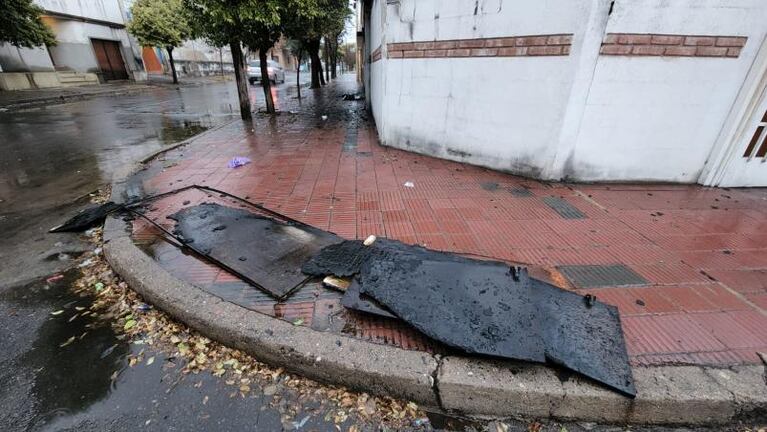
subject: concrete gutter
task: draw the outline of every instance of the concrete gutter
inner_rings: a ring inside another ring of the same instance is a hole
[[[738,420],[767,419],[767,373],[764,366],[742,366],[723,369],[692,366],[634,367],[637,398],[632,400],[575,376],[565,380],[559,378],[554,369],[539,365],[454,356],[443,357],[376,344],[346,336],[316,331],[264,315],[225,301],[173,276],[137,247],[130,238],[130,225],[116,216],[106,220],[104,232],[104,253],[110,264],[144,299],[205,336],[246,352],[259,360],[313,379],[379,395],[385,395],[414,401],[426,407],[463,415],[483,417],[550,418],[565,420],[626,424],[705,425],[734,423]],[[112,196],[119,196],[125,181],[114,183]]]

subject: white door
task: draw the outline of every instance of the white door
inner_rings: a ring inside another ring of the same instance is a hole
[[[740,135],[735,151],[731,156],[734,160],[730,161],[722,179],[719,183],[720,186],[767,186],[767,88],[762,93],[758,105],[758,110],[754,111],[746,126],[746,133]]]
[[[712,170],[704,171],[700,183],[707,185],[727,187],[767,186],[767,40],[764,40],[741,91],[733,107],[732,113],[725,126],[721,144],[712,154]]]

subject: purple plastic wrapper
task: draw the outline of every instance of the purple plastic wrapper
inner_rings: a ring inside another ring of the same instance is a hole
[[[235,157],[229,161],[227,166],[230,168],[235,168],[246,165],[252,161],[249,158],[245,157],[241,157],[237,156],[239,157]]]

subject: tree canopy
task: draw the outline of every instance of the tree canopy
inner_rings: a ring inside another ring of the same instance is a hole
[[[312,77],[311,88],[318,88],[323,81],[321,70],[321,61],[319,55],[321,38],[332,35],[331,39],[335,39],[343,30],[346,20],[350,13],[348,0],[292,0],[299,4],[292,12],[284,15],[282,26],[284,35],[289,38],[299,40],[308,52],[312,65],[311,73]]]
[[[4,0],[2,10],[0,10],[0,42],[5,42],[18,47],[22,47],[31,48],[43,45],[51,46],[56,44],[55,36],[51,30],[40,18],[44,10],[38,6],[32,3],[32,0]]]
[[[131,8],[132,19],[127,26],[128,31],[135,36],[143,46],[153,46],[165,48],[178,46],[190,36],[189,27],[186,17],[186,12],[181,0],[137,0]]]
[[[191,35],[188,17],[188,12],[181,0],[138,0],[131,8],[132,19],[127,26],[128,31],[134,35],[143,46],[163,47],[167,50],[174,84],[178,82],[173,55],[173,49],[178,46]]]

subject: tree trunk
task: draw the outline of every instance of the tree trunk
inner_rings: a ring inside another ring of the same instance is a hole
[[[311,40],[307,42],[307,49],[310,57],[311,63],[311,89],[320,88],[321,84],[321,69],[319,53],[320,40]]]
[[[169,57],[169,61],[171,68],[172,74],[173,84],[178,84],[178,80],[172,52],[173,52],[173,47],[169,45],[166,49],[168,53]]]
[[[331,79],[336,79],[337,77],[337,53],[338,49],[337,42],[337,37],[335,41],[331,43],[332,50],[330,55],[331,57]]]
[[[325,81],[328,82],[330,81],[330,44],[329,40],[326,36],[324,39],[324,47],[325,69]]]
[[[301,94],[300,75],[300,71],[301,63],[303,55],[303,52],[299,50],[297,55],[296,58],[297,62],[296,69],[296,78],[297,90],[297,94],[299,101],[301,98]]]
[[[271,90],[271,80],[269,76],[268,70],[267,59],[267,50],[262,46],[259,50],[259,55],[261,74],[261,80],[265,98],[266,105],[266,109],[269,114],[273,114],[276,112],[272,95]],[[275,82],[276,80],[276,74],[275,76]]]
[[[322,62],[319,58],[319,53],[318,55],[318,59],[319,77],[320,83],[323,87],[324,86],[328,83],[327,82],[324,75],[324,69],[322,63]]]
[[[248,85],[246,75],[245,64],[239,41],[230,43],[237,86],[241,118],[244,120],[248,120],[252,119],[251,106],[248,91]]]

